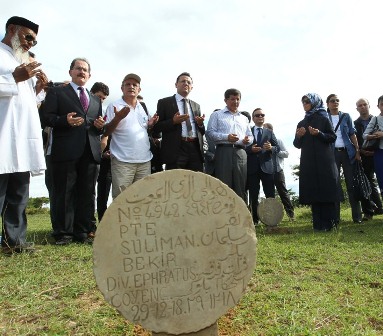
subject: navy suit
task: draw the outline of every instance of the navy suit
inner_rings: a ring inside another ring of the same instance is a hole
[[[252,127],[251,130],[254,136],[253,144],[246,147],[247,156],[247,185],[249,190],[250,206],[253,217],[253,220],[256,225],[259,219],[257,213],[258,202],[260,187],[260,181],[262,181],[263,190],[266,198],[275,198],[275,190],[273,178],[274,168],[272,158],[272,152],[279,152],[279,146],[276,138],[274,134],[270,129],[262,128],[262,134],[261,143],[256,145],[261,148],[266,142],[270,142],[273,147],[271,151],[263,150],[257,153],[252,152],[251,148],[256,142],[257,137],[255,131],[257,127]]]
[[[102,131],[94,127],[93,123],[102,113],[101,103],[98,97],[89,94],[89,105],[88,110],[84,111],[78,96],[70,84],[62,87],[51,88],[48,92],[42,110],[42,114],[45,124],[53,128],[53,138],[51,155],[53,175],[53,191],[55,195],[57,223],[53,227],[53,234],[56,239],[69,236],[79,241],[85,240],[89,233],[95,230],[95,186],[98,173],[98,164],[101,158],[100,137]],[[68,124],[67,115],[71,112],[76,112],[78,117],[84,118],[84,123],[78,127],[74,127]]]
[[[179,110],[175,96],[175,95],[158,100],[157,108],[157,114],[159,118],[153,129],[154,132],[162,132],[161,155],[162,160],[166,165],[166,169],[181,168],[189,169],[199,171],[203,171],[203,136],[205,133],[205,126],[200,127],[196,126],[198,141],[190,143],[184,144],[182,138],[182,124],[173,124],[173,117]],[[201,116],[200,105],[189,99],[191,109],[194,116]],[[188,146],[191,154],[189,158],[186,158],[187,162],[185,162],[185,158],[181,157],[185,155],[185,146]]]

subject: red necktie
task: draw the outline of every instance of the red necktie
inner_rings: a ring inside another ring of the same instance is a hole
[[[86,110],[87,112],[89,104],[87,96],[84,91],[84,88],[82,87],[78,87],[78,90],[80,90],[80,101],[82,106],[85,112]]]

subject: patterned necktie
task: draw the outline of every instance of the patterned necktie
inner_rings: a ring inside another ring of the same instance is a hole
[[[192,134],[192,128],[190,118],[191,116],[189,112],[189,102],[187,98],[184,98],[184,114],[188,114],[189,116],[189,117],[186,121],[185,120],[188,133],[188,136],[191,136]]]
[[[80,90],[80,101],[82,106],[85,112],[86,110],[87,112],[89,104],[87,96],[84,91],[84,88],[82,87],[78,87],[78,90]]]
[[[257,137],[257,146],[260,147],[261,145],[262,132],[262,128],[257,128],[258,132]]]

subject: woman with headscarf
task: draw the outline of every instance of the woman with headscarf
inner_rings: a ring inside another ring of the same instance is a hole
[[[301,204],[311,205],[313,226],[315,231],[329,231],[339,223],[339,215],[337,212],[337,203],[339,203],[338,178],[338,172],[334,156],[332,144],[337,139],[320,96],[314,93],[309,93],[302,97],[302,102],[305,113],[304,119],[298,123],[294,141],[293,143],[295,147],[301,149],[299,181],[299,200]]]

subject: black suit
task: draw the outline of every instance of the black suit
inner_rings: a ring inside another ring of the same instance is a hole
[[[198,141],[194,142],[187,142],[182,140],[182,124],[173,124],[173,117],[179,110],[175,96],[175,95],[158,100],[157,108],[157,114],[160,118],[154,127],[154,132],[162,132],[161,156],[162,160],[166,165],[166,169],[182,168],[197,171],[203,171],[203,136],[205,133],[205,129],[204,125],[200,127],[195,123],[197,133]],[[194,116],[201,116],[200,105],[190,99],[190,107]]]
[[[266,142],[270,142],[273,147],[271,152],[263,150],[257,153],[251,152],[252,145],[257,144],[256,143],[257,135],[254,130],[258,127],[252,127],[252,132],[254,136],[253,144],[246,147],[247,156],[247,184],[249,191],[249,195],[250,205],[255,225],[258,221],[257,209],[259,204],[258,200],[260,188],[260,182],[262,181],[263,190],[266,198],[275,198],[275,189],[273,176],[274,170],[272,158],[272,152],[279,152],[280,149],[276,138],[274,134],[270,129],[262,128],[262,134],[261,143],[256,145],[261,148]]]
[[[53,226],[53,234],[57,240],[65,236],[72,236],[76,240],[83,241],[89,233],[95,230],[95,220],[94,216],[95,208],[95,187],[101,155],[100,150],[100,137],[101,131],[94,127],[93,123],[102,113],[101,103],[98,97],[90,94],[88,111],[84,111],[77,94],[70,84],[63,87],[56,87],[49,90],[43,108],[43,116],[45,123],[53,128],[53,137],[51,157],[52,161],[54,190],[56,202],[55,206],[57,219],[57,224]],[[70,126],[67,121],[67,115],[71,112],[76,112],[78,117],[84,118],[84,123],[77,127]]]

